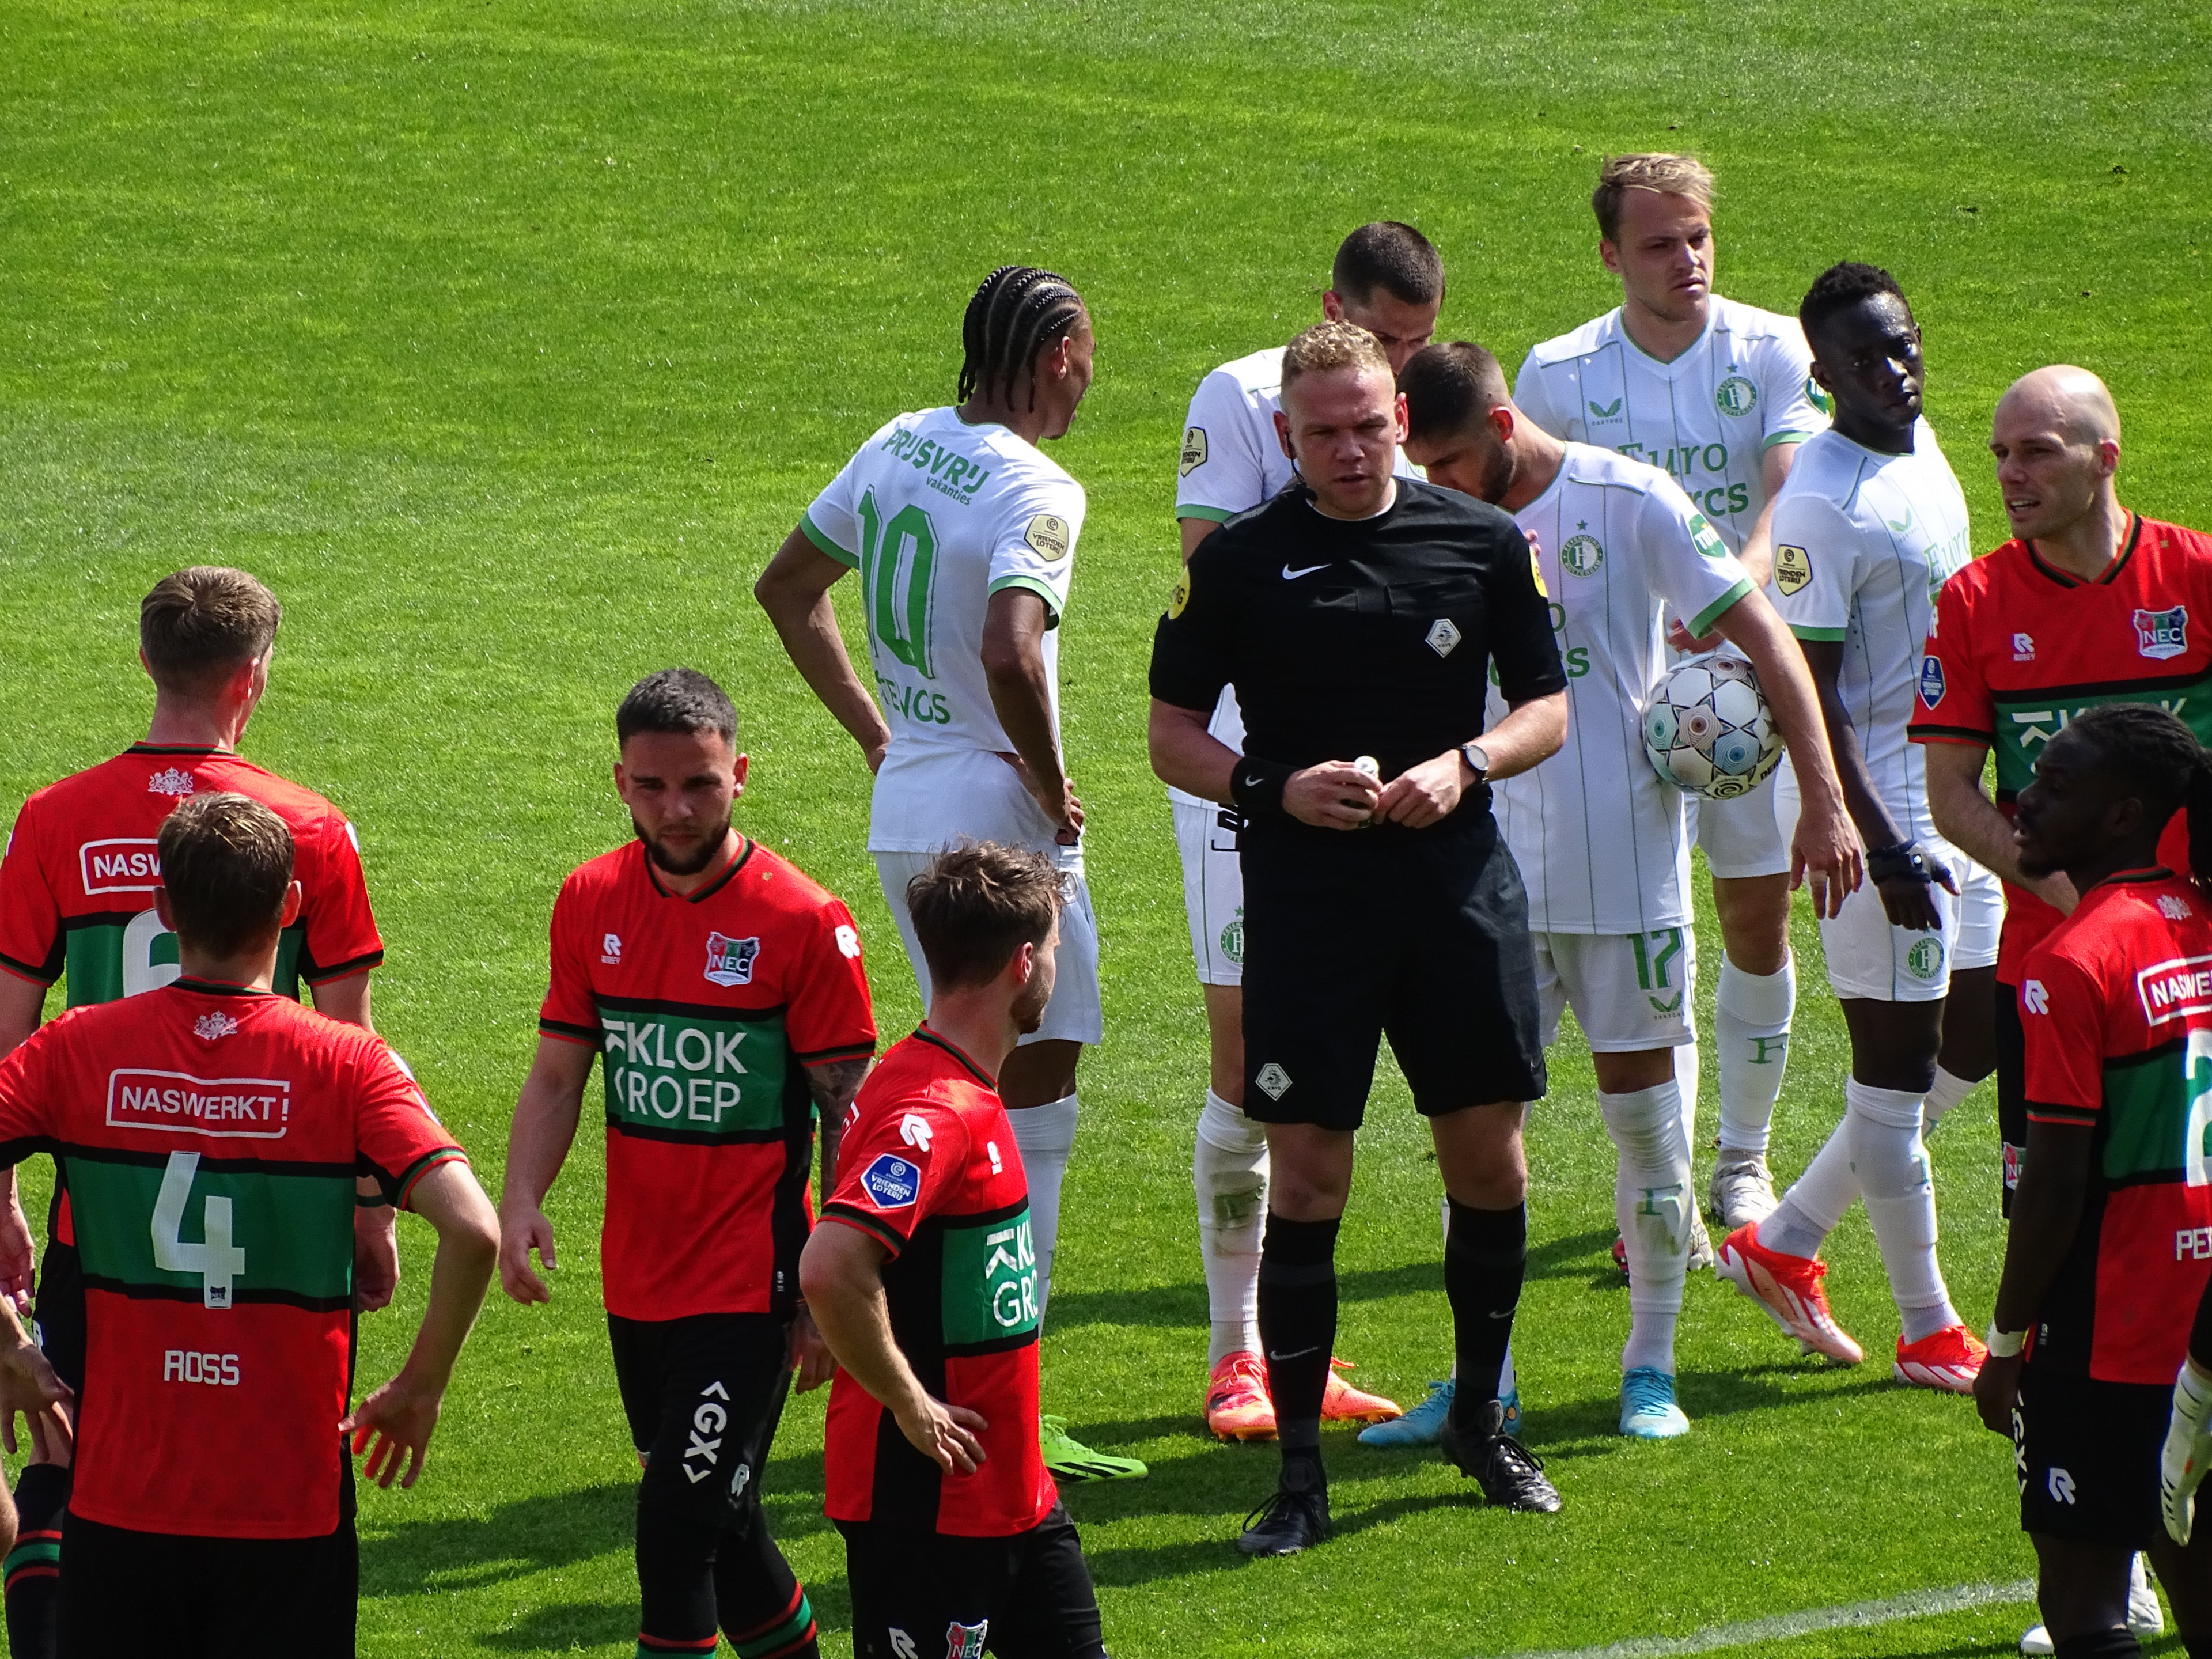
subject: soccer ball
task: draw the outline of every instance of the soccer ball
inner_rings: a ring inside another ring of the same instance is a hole
[[[1780,761],[1784,745],[1751,665],[1737,656],[1710,653],[1686,659],[1663,675],[1643,712],[1643,731],[1647,754],[1662,781],[1708,799],[1728,799],[1745,795],[1768,778]]]

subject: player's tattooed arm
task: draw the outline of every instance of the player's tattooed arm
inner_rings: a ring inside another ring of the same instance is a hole
[[[2004,1332],[2027,1331],[2036,1324],[2043,1302],[2065,1261],[2080,1225],[2092,1165],[2093,1127],[2030,1119],[1994,1316],[1994,1328]],[[1986,1428],[2008,1437],[2024,1357],[1991,1355],[1984,1363],[1974,1389],[1978,1411]]]
[[[820,1197],[826,1205],[835,1188],[836,1150],[848,1109],[872,1063],[869,1057],[834,1060],[805,1068],[808,1086],[818,1110],[820,1142]]]
[[[819,700],[859,744],[872,774],[879,768],[890,739],[890,729],[880,708],[852,665],[828,591],[848,568],[822,552],[800,528],[794,527],[756,583],[754,595],[769,616],[792,661]]]

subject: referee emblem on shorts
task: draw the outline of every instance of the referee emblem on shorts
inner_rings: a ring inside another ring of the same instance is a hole
[[[1271,1061],[1262,1066],[1255,1076],[1255,1084],[1272,1099],[1279,1101],[1292,1084],[1289,1074],[1277,1063]]]
[[[1448,657],[1462,638],[1461,631],[1450,619],[1447,617],[1437,619],[1425,635],[1425,641],[1440,658]]]

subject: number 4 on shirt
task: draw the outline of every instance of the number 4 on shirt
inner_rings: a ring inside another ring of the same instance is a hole
[[[210,1194],[203,1201],[203,1243],[185,1243],[179,1236],[200,1158],[198,1152],[178,1151],[170,1154],[151,1218],[151,1234],[156,1267],[163,1271],[202,1275],[204,1306],[213,1310],[232,1308],[234,1279],[246,1271],[246,1251],[233,1243],[233,1206],[230,1197]]]

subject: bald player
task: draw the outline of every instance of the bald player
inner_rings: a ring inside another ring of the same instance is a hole
[[[2109,391],[2089,370],[2063,364],[2038,369],[2015,381],[1996,405],[1990,444],[2012,539],[1951,575],[1941,593],[1919,678],[1910,738],[1924,745],[1930,811],[1940,832],[2004,879],[2008,902],[1996,973],[1996,1021],[2004,1206],[2008,1214],[2026,1134],[2021,962],[2073,907],[2076,896],[2063,872],[2032,879],[2021,871],[2008,821],[2045,743],[2085,708],[2115,702],[2155,703],[2176,712],[2204,743],[2212,733],[2212,537],[2130,512],[2117,496],[2122,427]],[[1970,1085],[1940,1072],[1928,1103],[1931,1127],[1940,1093],[1962,1097]],[[2160,853],[2172,868],[2187,869],[2185,836],[2172,827]],[[1984,761],[1996,750],[1995,802],[1982,791]]]

